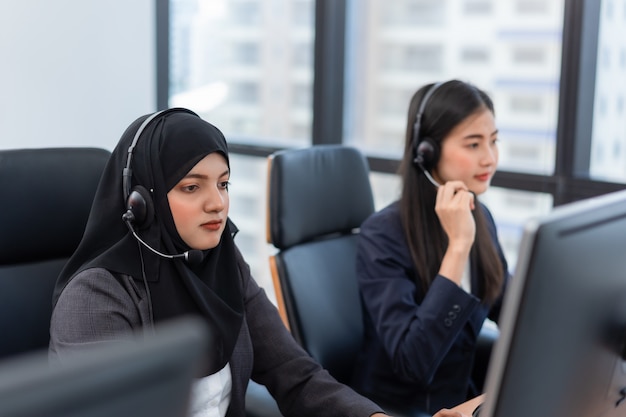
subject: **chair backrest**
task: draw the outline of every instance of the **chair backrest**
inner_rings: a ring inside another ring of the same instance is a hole
[[[53,288],[59,272],[80,242],[98,182],[110,154],[107,150],[92,148],[49,148],[45,149],[21,149],[0,151],[0,194],[2,201],[0,215],[0,358],[48,347],[49,329]]]
[[[270,260],[277,300],[283,319],[297,341],[339,381],[348,383],[356,354],[361,345],[363,333],[362,314],[356,276],[356,240],[359,226],[375,209],[369,178],[369,167],[363,154],[355,148],[338,145],[321,145],[303,149],[280,151],[268,157],[268,185],[267,238],[279,250]]]

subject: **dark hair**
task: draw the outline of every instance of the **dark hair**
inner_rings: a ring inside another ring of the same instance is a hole
[[[434,84],[429,84],[419,89],[411,99],[408,112],[404,153],[399,172],[403,182],[400,200],[400,210],[403,228],[412,258],[419,278],[417,284],[426,291],[438,273],[447,245],[447,237],[434,210],[437,189],[430,183],[414,160],[413,128],[421,101],[426,93]],[[495,114],[493,103],[486,93],[472,85],[458,80],[452,80],[441,84],[432,93],[423,112],[420,125],[419,138],[429,137],[441,148],[442,141],[456,126],[470,116],[485,109]],[[503,266],[495,246],[491,239],[485,214],[476,199],[476,209],[472,211],[476,225],[476,234],[470,255],[482,277],[480,295],[485,302],[493,301],[499,294],[503,280]]]

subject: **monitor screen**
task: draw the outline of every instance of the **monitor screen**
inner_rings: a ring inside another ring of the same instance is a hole
[[[495,346],[487,374],[485,399],[480,415],[484,417],[573,416],[582,417],[607,417],[626,416],[626,363],[624,359],[626,326],[626,190],[558,207],[545,217],[528,222],[523,234],[517,267],[505,298],[500,323],[501,334]]]
[[[47,352],[39,352],[18,357],[0,362],[0,417],[30,417],[35,416],[58,417],[101,417],[122,416],[145,417],[182,417],[187,415],[192,382],[202,363],[201,359],[209,349],[209,333],[203,323],[195,319],[185,318],[157,325],[155,334],[130,338],[126,341],[86,350],[62,365],[48,365]]]

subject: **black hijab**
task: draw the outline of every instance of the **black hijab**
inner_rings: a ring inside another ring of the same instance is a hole
[[[150,293],[154,323],[188,314],[203,316],[213,333],[215,341],[207,373],[211,374],[222,368],[230,358],[243,320],[243,302],[240,271],[236,259],[236,251],[233,238],[237,230],[233,223],[228,221],[219,244],[214,248],[204,252],[204,258],[198,265],[190,266],[181,259],[167,259],[160,257],[138,243],[121,217],[126,211],[126,198],[122,185],[123,172],[126,167],[129,147],[142,122],[151,115],[146,115],[139,118],[127,128],[107,163],[96,193],[82,241],[60,274],[55,287],[53,301],[55,305],[64,287],[77,273],[90,268],[104,268],[115,274],[128,274],[143,284],[144,276]],[[154,209],[152,219],[140,229],[134,228],[141,239],[160,252],[168,254],[177,254],[190,250],[177,232],[167,199],[167,193],[204,157],[214,152],[221,152],[229,165],[227,145],[224,136],[217,128],[186,109],[179,108],[166,110],[149,123],[142,132],[132,154],[132,169],[131,186],[139,185],[148,190]]]

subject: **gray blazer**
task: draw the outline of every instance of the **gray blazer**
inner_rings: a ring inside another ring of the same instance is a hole
[[[245,392],[250,378],[267,387],[276,400],[283,415],[296,417],[325,416],[367,417],[376,412],[381,412],[380,407],[336,381],[297,344],[282,322],[277,310],[251,276],[248,266],[240,255],[238,261],[243,272],[243,284],[245,303],[245,318],[230,362],[232,377],[231,403],[226,417],[245,417]],[[53,311],[50,331],[51,337],[49,349],[50,359],[61,361],[69,354],[88,345],[112,342],[121,333],[149,327],[150,322],[145,287],[131,277],[126,275],[115,277],[107,269],[88,269],[75,276],[64,289]]]

